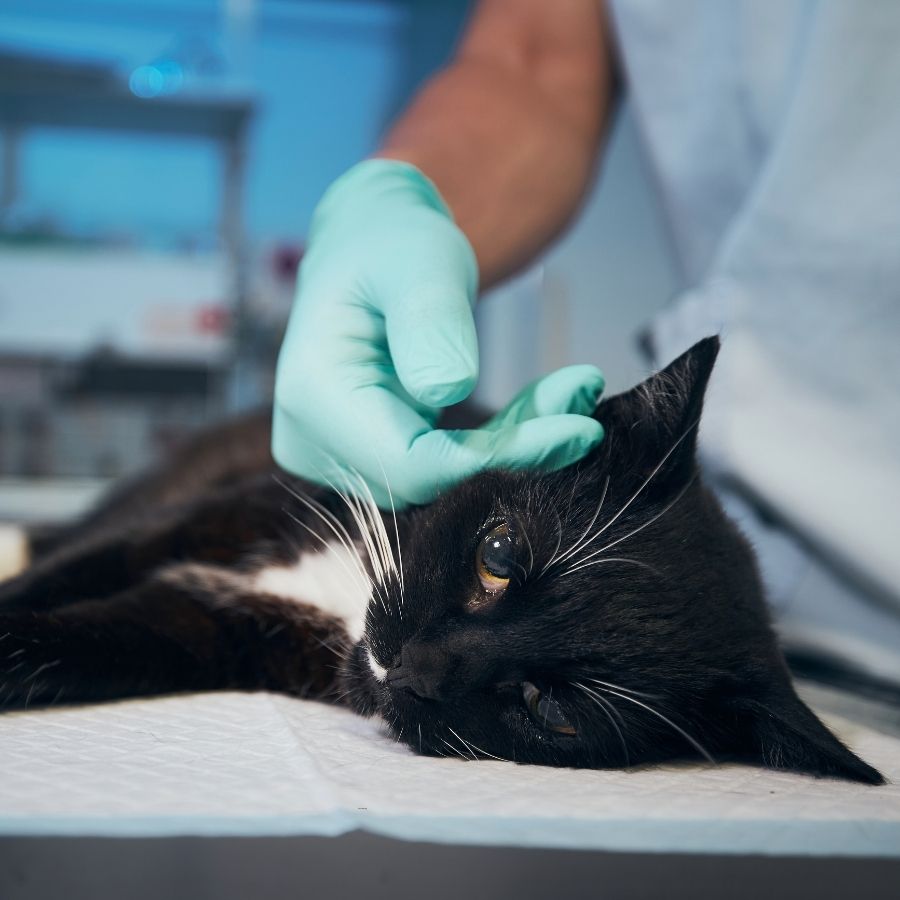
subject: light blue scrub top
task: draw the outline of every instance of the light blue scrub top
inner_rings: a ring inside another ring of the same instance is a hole
[[[711,387],[701,433],[701,447],[710,470],[730,476],[800,539],[768,527],[735,497],[735,509],[758,546],[773,602],[781,609],[785,632],[900,682],[900,262],[900,1],[881,0],[817,2],[786,0],[612,0],[613,17],[635,115],[689,289],[675,298],[653,327],[659,361],[668,361],[704,334],[721,333],[724,345]]]

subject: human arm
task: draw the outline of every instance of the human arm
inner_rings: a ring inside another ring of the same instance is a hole
[[[519,266],[551,240],[574,211],[587,183],[605,115],[604,87],[602,10],[597,0],[565,0],[551,9],[532,1],[487,0],[481,4],[455,62],[428,86],[389,135],[379,158],[355,166],[328,190],[315,213],[276,380],[273,453],[281,465],[316,482],[358,471],[385,507],[390,500],[382,486],[388,483],[398,503],[424,502],[455,482],[487,466],[559,468],[580,458],[603,437],[599,423],[589,418],[602,386],[602,376],[592,367],[565,370],[526,390],[500,428],[455,432],[434,429],[440,408],[465,398],[477,380],[477,345],[472,315],[481,264],[483,282],[491,283]],[[589,47],[602,59],[588,63]]]
[[[588,185],[614,100],[614,72],[609,23],[601,0],[486,0],[480,3],[453,62],[428,83],[389,132],[377,155],[414,164],[435,183],[476,253],[482,290],[527,264],[556,237],[576,211]]]

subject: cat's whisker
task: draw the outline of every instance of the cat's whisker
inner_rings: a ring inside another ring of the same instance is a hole
[[[675,506],[683,497],[695,481],[697,476],[693,475],[689,480],[672,501],[671,501],[660,511],[636,528],[619,538],[611,542],[599,549],[578,560],[578,564],[583,564],[642,531],[654,523],[661,518]]]
[[[334,653],[340,661],[347,662],[350,658],[352,651],[352,647],[348,646],[343,636],[336,636],[333,640],[329,641],[323,639],[313,634],[309,634],[312,640],[324,649]],[[269,632],[266,637],[274,636],[274,632]]]
[[[467,761],[477,761],[477,757],[475,755],[465,742],[451,729],[449,729],[456,738],[463,746],[463,750],[459,756]]]
[[[469,744],[451,727],[447,725],[447,727],[450,732],[466,749],[470,754],[473,761],[477,760],[476,756]]]
[[[396,543],[398,562],[396,568],[399,572],[400,592],[401,607],[405,601],[405,583],[403,566],[402,561],[402,553],[399,535],[399,530],[397,514],[392,491],[387,474],[381,461],[376,452],[376,457],[383,475],[385,487],[388,494],[393,522]]]
[[[598,531],[588,542],[590,543],[610,528],[624,513],[659,473],[666,462],[690,433],[699,423],[699,418],[686,428],[642,483],[634,494],[628,499],[614,516],[604,525]],[[614,545],[617,541],[581,559],[582,562],[593,557]]]
[[[606,489],[609,485],[608,475],[603,488],[603,493],[598,504],[593,517],[582,535],[574,541],[570,547],[562,553],[559,552],[559,542],[556,546],[556,551],[541,571],[541,576],[559,562],[569,557],[573,551],[576,551],[581,543],[587,536],[597,520],[606,498]],[[572,500],[581,472],[575,476],[575,482],[572,486],[572,492],[569,496],[569,504],[566,510],[566,524],[568,525],[570,514],[572,510]]]
[[[368,594],[372,592],[374,587],[372,580],[362,567],[361,562],[358,562],[355,569],[351,569],[332,544],[327,541],[316,531],[289,511],[284,511],[288,517],[303,528],[321,543],[327,551],[331,552],[342,567],[361,590]],[[354,555],[358,560],[358,553]]]
[[[355,469],[351,469],[362,489],[366,513],[377,541],[383,566],[386,572],[393,572],[399,578],[396,563],[382,517],[367,480]]]
[[[441,741],[459,758],[465,761],[469,761],[469,758],[461,751],[456,747],[445,739],[441,737]]]
[[[355,688],[351,687],[341,691],[333,692],[329,695],[334,701],[335,703],[340,705],[346,698],[359,692]]]
[[[667,724],[680,735],[699,753],[711,763],[715,765],[716,761],[706,748],[698,741],[670,719],[651,706],[629,695],[612,690],[608,688],[603,688],[604,692],[621,698],[641,707],[657,717]]]
[[[374,572],[373,584],[378,598],[385,613],[389,613],[386,597],[381,589],[386,583],[385,574],[370,530],[358,499],[353,493],[347,476],[342,473],[342,477],[349,491],[342,490],[329,481],[328,483],[345,504],[353,518],[362,540]]]
[[[302,503],[328,527],[351,556],[358,571],[358,576],[353,580],[367,593],[372,593],[374,589],[374,584],[362,560],[355,542],[351,538],[346,528],[333,513],[316,500],[295,490],[276,476],[274,476],[276,483],[283,488],[293,497]],[[335,555],[347,571],[347,566],[330,543],[323,538],[319,533],[288,511],[286,511],[289,518],[302,527]]]
[[[629,558],[606,558],[576,565],[566,569],[557,576],[560,578],[579,570],[597,565],[609,563],[624,563],[631,564],[648,569],[658,576],[663,577],[662,573],[652,565],[636,560]]]
[[[337,537],[350,544],[354,543],[347,529],[341,521],[328,509],[321,502],[305,493],[299,492],[276,475],[272,475],[275,482],[293,497],[298,500],[326,521],[331,523],[330,527]]]
[[[364,484],[369,498],[371,514],[376,530],[380,537],[380,541],[383,548],[385,563],[399,584],[401,580],[401,574],[390,538],[385,525],[383,516],[367,483]]]
[[[351,469],[361,488],[359,492],[367,521],[374,538],[373,542],[379,555],[379,562],[383,574],[382,581],[386,590],[388,577],[392,576],[400,587],[400,597],[397,605],[398,615],[402,616],[403,591],[402,572],[394,555],[381,511],[378,507],[367,481],[356,469]]]
[[[664,699],[662,695],[658,694],[653,694],[639,691],[592,677],[588,677],[587,680],[603,687],[612,689],[646,699],[655,700],[660,700]]]
[[[606,493],[609,489],[609,474],[603,484],[603,490],[600,496],[600,501],[597,505],[597,509],[584,532],[572,546],[556,560],[552,560],[547,566],[554,565],[564,562],[596,538],[599,531],[593,537],[589,538],[588,537],[603,508],[603,505],[606,500]]]
[[[399,744],[402,738],[404,729],[402,725],[400,727],[393,736],[396,744]],[[397,728],[397,724],[400,720],[400,715],[398,712],[390,724],[390,728],[392,732]]]
[[[474,750],[488,757],[498,761],[509,762],[509,760],[490,753],[484,750],[473,743],[466,740],[454,730],[448,726],[448,728],[455,737],[466,746],[473,755],[473,760],[477,758],[475,755]]]
[[[352,486],[343,470],[332,459],[332,463],[347,487],[346,491],[338,487],[321,469],[317,469],[318,475],[344,503],[352,517],[365,547],[374,573],[373,587],[376,583],[380,586],[384,584],[384,578],[379,566],[377,556],[373,552],[373,546],[369,529],[361,512],[358,500],[352,490]],[[341,530],[355,550],[357,545],[349,536],[348,531],[336,516],[316,501],[311,499]],[[378,598],[387,613],[386,603],[379,590]],[[356,555],[360,556],[357,549]]]
[[[348,476],[344,475],[344,482],[347,490],[341,494],[352,514],[362,537],[375,572],[377,580],[383,584],[386,580],[386,570],[377,537],[373,532],[369,518],[358,493],[353,491],[353,486]],[[356,475],[358,479],[362,481],[360,477]]]
[[[596,692],[579,682],[571,682],[573,685],[581,690],[598,706],[608,719],[616,732],[623,750],[624,758],[626,767],[630,765],[630,757],[623,731],[617,723],[612,714],[614,712],[624,728],[624,721],[619,712],[611,702],[602,697]]]
[[[513,562],[512,564],[521,574],[521,582],[524,583],[528,578],[529,573],[524,566],[517,562]]]
[[[525,574],[525,578],[529,577],[532,572],[534,564],[534,555],[532,545],[523,522],[520,517],[516,516],[516,522],[519,529],[524,537],[529,554],[529,563]]]
[[[579,464],[576,470],[576,474],[568,500],[566,511],[566,524],[568,525],[570,514],[571,516],[571,508],[574,497],[582,472]]]
[[[544,566],[539,575],[540,578],[553,564],[559,551],[562,539],[562,520],[555,508],[551,508],[556,518],[557,528],[557,538],[556,545],[548,563]]]

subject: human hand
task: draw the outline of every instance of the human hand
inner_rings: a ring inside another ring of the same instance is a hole
[[[297,295],[279,357],[273,423],[272,454],[282,467],[312,481],[346,486],[348,471],[363,477],[381,507],[427,502],[452,484],[486,467],[558,469],[579,459],[603,438],[602,426],[590,417],[603,386],[603,376],[592,366],[575,366],[557,371],[531,385],[480,430],[447,431],[434,428],[441,408],[465,399],[475,385],[478,372],[477,342],[472,312],[477,290],[477,268],[474,252],[433,185],[414,166],[390,160],[369,160],[353,168],[329,188],[314,214],[307,251],[300,270]]]

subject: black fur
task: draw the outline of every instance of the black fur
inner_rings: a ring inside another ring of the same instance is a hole
[[[701,755],[877,784],[882,776],[841,745],[798,698],[770,627],[753,553],[699,477],[694,450],[705,389],[719,346],[711,337],[631,392],[603,401],[596,414],[608,433],[597,451],[579,464],[554,474],[494,471],[473,477],[427,506],[405,511],[397,521],[403,578],[384,577],[369,605],[364,638],[353,647],[338,622],[310,608],[252,592],[248,575],[274,560],[283,563],[319,548],[311,532],[329,538],[323,522],[300,497],[311,497],[354,534],[354,522],[337,494],[276,475],[267,455],[266,416],[217,430],[165,468],[128,487],[79,525],[42,537],[43,554],[26,573],[0,586],[0,699],[7,708],[185,690],[267,689],[349,703],[362,714],[381,713],[397,736],[418,752],[599,768],[633,765]],[[505,590],[485,590],[475,565],[480,543],[502,525],[515,571]],[[374,677],[368,654],[388,673],[385,683]]]

